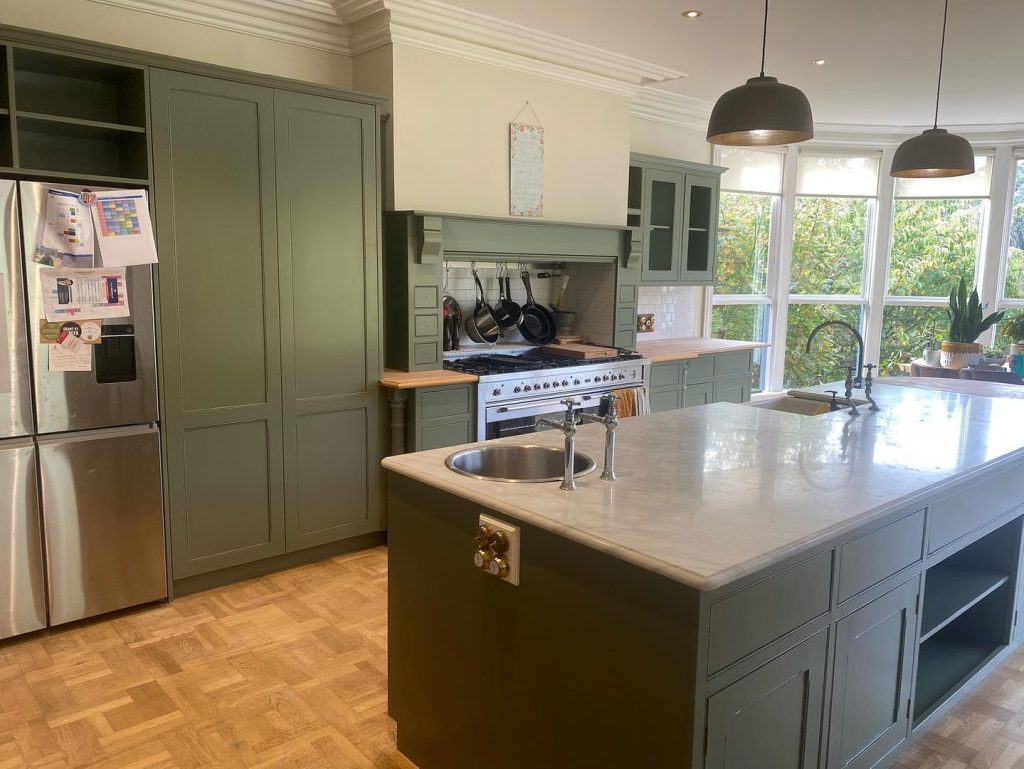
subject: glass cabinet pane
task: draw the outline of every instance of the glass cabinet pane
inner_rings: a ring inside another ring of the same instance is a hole
[[[674,246],[676,242],[676,225],[677,197],[680,193],[679,184],[670,181],[652,180],[650,190],[649,221],[649,247],[647,259],[647,269],[652,272],[672,272],[674,268]]]
[[[711,268],[712,241],[711,237],[713,210],[712,212],[713,188],[705,184],[695,183],[687,185],[687,192],[689,196],[686,239],[685,273],[709,273]]]

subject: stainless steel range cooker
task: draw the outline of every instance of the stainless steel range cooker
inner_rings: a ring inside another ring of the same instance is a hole
[[[580,411],[601,414],[601,397],[617,389],[647,386],[651,362],[637,353],[623,350],[617,357],[586,361],[556,356],[534,350],[519,355],[501,354],[484,354],[444,362],[445,368],[479,376],[477,399],[477,437],[483,440],[535,432],[537,418],[544,416],[561,417],[565,408],[561,401],[572,396],[581,404]]]

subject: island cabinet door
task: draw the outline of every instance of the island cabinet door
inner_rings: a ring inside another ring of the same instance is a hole
[[[919,588],[919,577],[915,578],[837,622],[828,762],[828,769],[870,769],[907,738],[911,671],[913,658],[915,610]]]
[[[707,708],[707,739],[704,769],[815,769],[819,764],[823,701],[827,651],[827,630],[823,630],[709,698]]]

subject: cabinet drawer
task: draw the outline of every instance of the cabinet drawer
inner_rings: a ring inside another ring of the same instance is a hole
[[[423,451],[460,445],[473,442],[473,424],[469,421],[457,421],[426,425],[422,427],[418,446],[414,447],[416,451]]]
[[[840,547],[838,600],[842,602],[920,560],[923,554],[925,511],[920,510],[853,539]]]
[[[418,393],[418,406],[417,419],[422,421],[468,415],[472,407],[472,397],[470,385],[460,386],[421,389]]]
[[[689,384],[683,392],[683,407],[688,407],[708,405],[713,402],[713,395],[714,385],[711,381],[706,383]]]
[[[677,362],[669,362],[667,363],[658,363],[653,365],[651,371],[651,378],[650,385],[652,388],[678,386],[681,382],[681,364]]]
[[[692,382],[712,379],[715,374],[715,362],[713,356],[702,356],[695,359],[689,360],[685,362],[688,371],[687,378],[687,382]]]
[[[751,351],[739,351],[741,352],[719,354],[714,356],[714,376],[718,377],[734,375],[751,371],[752,355]]]
[[[931,507],[928,552],[932,553],[1013,509],[1024,502],[1024,469],[1017,468],[1003,472],[991,479],[964,489],[934,503]]]
[[[833,551],[828,551],[764,579],[748,587],[717,600],[710,607],[708,666],[709,673],[715,673],[825,613],[829,610],[833,562]]]

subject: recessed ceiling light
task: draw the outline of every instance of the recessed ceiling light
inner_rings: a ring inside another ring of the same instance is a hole
[[[700,17],[703,15],[703,11],[698,9],[693,9],[682,12],[682,16],[689,19],[695,19]]]
[[[812,60],[811,63],[817,66],[824,66],[828,64],[830,60],[822,58]]]

